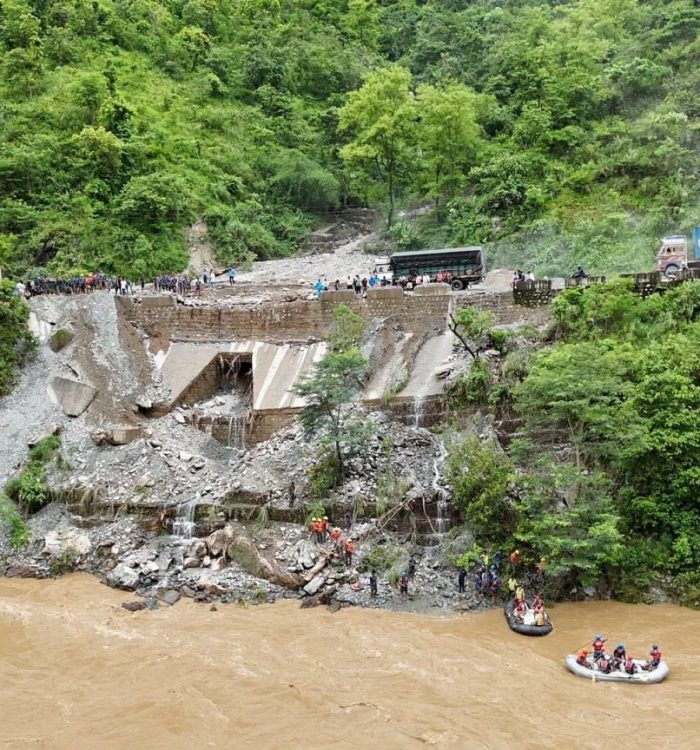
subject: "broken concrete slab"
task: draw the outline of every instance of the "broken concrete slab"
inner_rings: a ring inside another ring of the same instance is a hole
[[[83,413],[89,406],[97,395],[97,389],[90,385],[74,380],[58,376],[54,376],[48,383],[48,390],[49,394],[55,402],[59,404],[67,416],[76,417]]]

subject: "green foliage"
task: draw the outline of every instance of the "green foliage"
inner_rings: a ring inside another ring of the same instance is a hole
[[[60,449],[61,441],[59,435],[51,435],[43,438],[30,448],[29,455],[29,461],[32,463],[45,464],[52,460],[55,456],[56,452]]]
[[[392,569],[400,562],[403,554],[403,549],[399,544],[374,542],[364,551],[361,563],[361,570],[365,572],[374,571],[378,573]]]
[[[10,499],[4,492],[0,492],[0,522],[7,524],[9,533],[9,540],[11,548],[15,551],[22,550],[28,546],[30,539],[29,531],[24,521],[16,508]]]
[[[337,486],[340,480],[340,467],[335,453],[328,451],[324,451],[320,458],[308,470],[307,477],[309,484],[309,492],[312,497],[321,499],[327,497],[328,493]]]
[[[361,387],[367,371],[367,359],[355,348],[339,353],[329,352],[295,388],[295,393],[304,398],[306,404],[300,412],[299,419],[307,434],[320,436],[322,444],[332,446],[337,460],[337,481],[343,481],[345,459],[364,444],[371,428],[369,422],[352,416],[352,405]]]
[[[50,575],[53,577],[57,577],[71,572],[75,570],[78,560],[78,554],[72,549],[67,549],[59,555],[51,559],[49,566]]]
[[[311,519],[316,518],[322,518],[326,516],[326,511],[322,502],[316,500],[306,505],[307,511],[305,520],[305,524],[308,528],[311,522]]]
[[[206,0],[145,0],[111,3],[4,0],[0,20],[0,259],[14,274],[38,267],[61,274],[82,267],[130,275],[138,260],[145,274],[181,270],[187,263],[185,230],[197,216],[221,217],[209,236],[223,264],[255,257],[282,257],[295,250],[315,219],[307,214],[349,204],[389,202],[389,225],[398,199],[435,202],[433,241],[439,244],[488,242],[493,264],[560,274],[582,261],[590,271],[638,270],[651,264],[658,235],[698,224],[698,109],[696,105],[699,10],[690,0],[608,3],[601,0],[509,3],[506,9],[487,3],[350,0],[346,3]]]
[[[0,397],[9,393],[15,382],[16,374],[16,369],[36,347],[36,342],[28,327],[29,309],[24,300],[14,295],[13,285],[8,280],[2,280],[0,284]]]
[[[515,517],[510,491],[514,478],[512,465],[507,456],[491,441],[482,442],[474,436],[467,436],[450,444],[446,466],[448,480],[453,489],[453,499],[462,512],[470,528],[480,542],[499,543],[508,539],[514,529]]]
[[[332,350],[335,352],[341,353],[358,346],[366,328],[366,323],[365,319],[355,313],[346,304],[341,304],[334,307],[331,316],[331,325],[328,339]]]
[[[461,374],[451,383],[446,392],[447,399],[453,408],[457,409],[467,406],[479,406],[487,404],[492,384],[492,373],[487,362],[480,358],[472,361],[466,374]]]
[[[51,498],[51,493],[45,478],[45,465],[59,455],[60,440],[58,436],[52,435],[44,438],[34,445],[30,450],[27,464],[23,467],[19,474],[8,481],[4,489],[5,493],[16,502],[28,513],[35,512],[45,505]]]
[[[450,315],[450,328],[458,339],[465,350],[475,359],[479,357],[481,353],[493,346],[493,325],[495,321],[490,313],[481,311],[472,306],[467,306],[459,309],[454,315]],[[496,337],[503,347],[507,337],[498,332]]]
[[[577,575],[591,581],[594,571],[606,570],[615,592],[626,598],[639,598],[658,574],[682,575],[695,571],[700,563],[700,526],[696,502],[700,487],[696,458],[700,445],[700,425],[696,417],[700,406],[700,320],[700,285],[691,283],[642,299],[633,294],[625,283],[605,287],[566,291],[553,306],[562,340],[535,356],[521,384],[514,388],[515,404],[527,430],[537,435],[538,443],[524,452],[531,457],[542,450],[542,443],[567,441],[574,446],[578,471],[588,479],[575,481],[583,487],[594,479],[607,487],[591,489],[584,503],[571,505],[565,514],[573,526],[585,522],[590,528],[590,542],[601,542],[600,557],[592,556],[590,575],[582,567]],[[558,526],[549,520],[525,538],[556,536]],[[625,535],[625,547],[617,548],[615,530]],[[578,553],[574,546],[568,552],[573,559]]]

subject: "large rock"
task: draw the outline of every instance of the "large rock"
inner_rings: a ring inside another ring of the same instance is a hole
[[[107,579],[111,586],[127,590],[134,590],[139,585],[140,579],[139,573],[135,569],[130,567],[124,563],[120,563],[108,574]]]
[[[92,545],[88,536],[77,531],[73,530],[62,531],[52,530],[45,535],[44,542],[45,546],[43,552],[53,557],[59,557],[68,553],[73,553],[77,555],[84,555],[91,551]]]
[[[303,588],[304,592],[309,595],[312,596],[318,592],[323,585],[325,581],[325,577],[323,573],[319,573],[307,584]]]
[[[306,583],[300,576],[282,569],[277,563],[264,557],[250,539],[243,536],[238,536],[227,546],[227,556],[236,562],[249,573],[257,577],[265,579],[287,588],[294,589],[299,588]]]
[[[56,403],[60,405],[66,415],[72,417],[77,417],[85,411],[97,395],[97,389],[90,385],[74,380],[58,376],[55,376],[49,381],[48,388],[49,395]]]
[[[48,341],[48,345],[55,354],[73,342],[75,336],[72,331],[64,328],[58,328],[53,332]]]
[[[233,529],[229,523],[226,526],[211,533],[207,539],[206,542],[209,552],[212,557],[217,557],[221,555],[234,537]]]

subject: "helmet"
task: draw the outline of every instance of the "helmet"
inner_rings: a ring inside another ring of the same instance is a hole
[[[653,644],[652,647],[653,650],[659,649],[658,648],[657,644]]]
[[[594,640],[599,640],[603,637],[599,634],[597,634],[594,636]]]
[[[327,518],[329,517],[325,516],[324,515],[323,520],[327,520],[326,521],[329,519]]]
[[[625,648],[623,643],[619,643],[616,645],[616,649],[623,649]]]

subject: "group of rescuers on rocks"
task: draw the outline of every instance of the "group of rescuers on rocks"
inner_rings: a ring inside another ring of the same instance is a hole
[[[312,540],[319,544],[324,544],[330,541],[333,548],[333,552],[347,567],[351,567],[354,550],[354,543],[349,534],[352,526],[352,515],[346,511],[344,518],[344,525],[345,537],[339,527],[330,527],[328,516],[320,517],[313,517],[309,525]],[[409,590],[409,584],[414,580],[416,571],[416,560],[411,556],[406,570],[401,572],[398,583],[402,600],[408,598]],[[375,598],[378,594],[378,584],[376,572],[372,570],[369,575],[369,583],[370,595]],[[363,589],[362,585],[356,583],[351,585],[352,589],[358,591]]]
[[[332,553],[348,567],[351,567],[355,550],[354,542],[349,533],[352,527],[352,514],[346,511],[343,522],[343,530],[337,526],[331,527],[328,516],[312,517],[309,524],[310,538],[318,544],[332,543]],[[509,557],[511,574],[507,584],[507,597],[515,599],[515,617],[526,624],[543,625],[550,620],[544,608],[541,595],[536,592],[531,607],[526,603],[524,587],[515,578],[521,571],[521,559],[519,550],[514,550]],[[496,551],[490,564],[486,552],[481,552],[477,559],[474,576],[474,594],[477,602],[481,601],[481,596],[490,595],[491,601],[495,604],[501,585],[499,573],[503,558],[502,553]],[[408,598],[410,584],[414,583],[417,565],[415,559],[411,555],[405,570],[401,571],[398,580],[398,587],[402,599]],[[529,584],[533,585],[536,580],[543,578],[545,560],[541,559],[533,572],[527,574]],[[369,581],[370,596],[376,597],[378,593],[377,571],[371,570],[369,574]],[[460,594],[465,594],[467,571],[462,566],[458,572],[458,590]],[[358,591],[363,589],[362,584],[356,583],[350,587]]]
[[[591,660],[588,648],[581,648],[577,653],[576,661],[580,665],[592,670],[596,670],[601,673],[608,674],[614,671],[621,671],[631,676],[637,673],[640,666],[642,670],[654,670],[659,666],[662,656],[657,644],[652,644],[648,660],[641,665],[635,663],[632,656],[627,653],[623,643],[618,643],[612,653],[606,652],[605,647],[606,640],[601,635],[596,634],[593,641]]]

